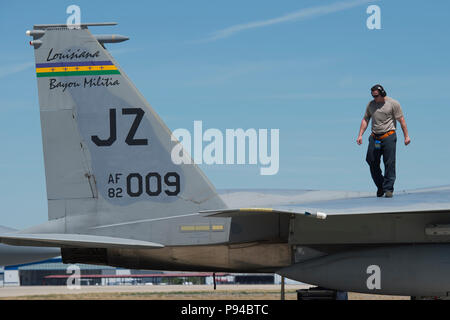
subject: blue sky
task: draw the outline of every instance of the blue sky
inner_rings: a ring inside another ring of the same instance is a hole
[[[24,32],[35,24],[66,23],[66,8],[72,4],[80,5],[82,22],[117,21],[118,26],[92,29],[94,33],[114,33],[130,36],[130,41],[108,46],[117,61],[156,111],[171,129],[182,128],[193,130],[193,120],[202,120],[204,129],[217,128],[224,132],[226,128],[276,128],[280,130],[280,171],[274,176],[260,176],[258,166],[201,166],[216,188],[258,188],[321,189],[375,191],[365,159],[368,133],[364,137],[364,144],[360,147],[355,142],[363,113],[370,96],[369,88],[376,83],[383,84],[388,94],[401,102],[412,140],[411,146],[405,147],[400,129],[397,149],[397,175],[396,190],[400,190],[450,184],[450,131],[448,127],[450,89],[450,44],[448,40],[450,3],[446,1],[282,1],[230,1],[134,1],[121,2],[99,1],[60,1],[0,2],[0,27],[2,34],[0,57],[0,136],[2,143],[0,163],[1,224],[22,228],[47,220],[45,180],[33,51]],[[376,3],[381,9],[381,30],[368,30],[366,7]]]

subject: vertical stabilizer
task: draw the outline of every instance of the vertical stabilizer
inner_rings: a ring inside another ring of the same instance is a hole
[[[171,140],[171,133],[110,54],[84,24],[78,29],[70,29],[61,25],[38,25],[30,33],[34,38],[33,42],[35,53],[48,199],[50,220],[77,215],[90,215],[95,218],[95,224],[103,224],[173,216],[206,210],[226,207],[207,178],[196,165],[187,164],[175,165],[171,159],[171,152],[176,143]]]

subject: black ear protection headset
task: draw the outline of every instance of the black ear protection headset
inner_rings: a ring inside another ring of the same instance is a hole
[[[371,88],[371,92],[372,91],[378,90],[379,91],[381,96],[384,97],[387,95],[385,90],[384,89],[380,84],[377,84]]]

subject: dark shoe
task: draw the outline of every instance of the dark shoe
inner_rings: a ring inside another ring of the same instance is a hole
[[[389,191],[386,191],[385,197],[388,198],[392,198],[393,196],[393,192]]]
[[[384,193],[385,192],[381,189],[378,189],[377,192],[377,197],[383,197]]]

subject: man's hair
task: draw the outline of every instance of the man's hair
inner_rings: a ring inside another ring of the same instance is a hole
[[[377,90],[380,94],[381,96],[385,97],[387,95],[385,90],[384,89],[380,84],[378,84],[374,85],[371,89],[371,91],[373,91]]]

